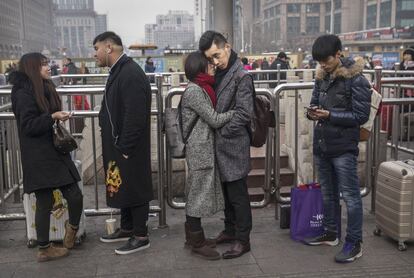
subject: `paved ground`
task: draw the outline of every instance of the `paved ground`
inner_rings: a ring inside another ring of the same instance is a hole
[[[26,245],[24,221],[0,222],[0,278],[37,277],[188,277],[352,277],[414,277],[414,244],[408,244],[408,251],[398,252],[396,243],[388,238],[373,236],[374,218],[369,212],[369,197],[364,199],[365,204],[364,219],[364,256],[356,262],[346,265],[336,264],[332,258],[341,247],[308,247],[290,240],[289,231],[279,229],[279,224],[274,218],[274,206],[253,210],[254,224],[251,239],[252,251],[240,258],[231,260],[207,261],[191,256],[190,252],[183,248],[183,227],[184,211],[168,209],[167,220],[169,227],[165,229],[157,229],[158,217],[150,217],[150,226],[151,248],[139,253],[123,256],[115,255],[114,249],[119,244],[105,244],[98,241],[99,236],[104,230],[104,221],[106,217],[88,217],[86,223],[87,239],[80,247],[72,251],[69,257],[61,260],[39,264],[35,261],[36,249],[28,249]],[[216,217],[207,219],[203,222],[207,235],[214,235],[222,229],[221,214]],[[86,200],[92,200],[93,187],[86,186]],[[8,210],[21,211],[21,205],[9,205]],[[92,207],[92,202],[85,201],[87,209]],[[217,248],[222,252],[229,246]],[[345,227],[345,218],[343,217],[343,227]]]

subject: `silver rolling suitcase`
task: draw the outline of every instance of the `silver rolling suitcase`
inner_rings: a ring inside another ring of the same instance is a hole
[[[376,200],[375,205],[376,209],[375,216],[377,229],[373,233],[379,236],[383,232],[398,242],[398,249],[401,251],[407,250],[406,241],[414,240],[414,160],[408,160],[406,161],[390,161],[381,163],[379,168],[376,187]]]
[[[54,203],[52,212],[50,216],[50,225],[49,236],[50,241],[62,241],[64,237],[65,231],[64,222],[69,218],[68,213],[66,200],[62,196],[61,192],[58,190],[53,191]],[[36,201],[35,194],[34,193],[30,194],[23,194],[23,204],[26,217],[27,239],[27,245],[30,249],[37,245],[37,236],[35,226],[35,219]],[[77,235],[77,245],[84,239],[86,235],[85,228],[85,216],[83,212],[82,214]],[[75,160],[74,162],[80,174],[82,173],[81,164],[80,160]],[[78,184],[83,193],[83,184],[82,179]]]

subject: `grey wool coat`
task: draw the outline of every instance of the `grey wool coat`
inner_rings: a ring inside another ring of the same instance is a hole
[[[220,129],[216,130],[216,155],[222,182],[232,182],[247,177],[250,170],[250,136],[249,132],[251,116],[254,112],[253,100],[253,86],[252,77],[243,67],[241,62],[237,60],[225,75],[216,91],[217,99],[216,111],[219,113],[228,112],[230,109],[235,110],[235,114],[229,122]]]
[[[217,167],[215,152],[215,141],[214,130],[223,126],[232,118],[233,111],[220,114],[215,111],[208,95],[202,88],[190,82],[182,97],[181,104],[183,131],[184,137],[187,137],[193,122],[197,121],[188,139],[186,146],[186,159],[188,170],[188,175],[186,183],[186,214],[195,217],[203,217],[210,216],[224,209],[224,202],[219,173]]]

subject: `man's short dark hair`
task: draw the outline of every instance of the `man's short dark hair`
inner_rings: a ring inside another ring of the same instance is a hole
[[[331,35],[323,35],[317,38],[314,43],[312,47],[312,56],[314,60],[318,61],[322,61],[326,59],[330,56],[335,56],[337,52],[342,50],[342,45],[341,41],[338,36],[330,34]]]
[[[213,43],[217,45],[217,47],[221,48],[225,45],[224,44],[228,42],[226,38],[220,33],[215,31],[209,30],[205,32],[204,32],[201,37],[199,41],[199,50],[203,52],[207,50],[211,47]]]
[[[93,41],[93,45],[94,45],[98,42],[109,41],[116,45],[123,47],[121,46],[123,46],[121,38],[115,33],[110,31],[107,31],[96,36],[94,40]]]
[[[288,58],[285,52],[279,52],[277,56],[277,58],[282,58],[287,59]]]
[[[188,80],[192,81],[196,78],[199,73],[205,73],[207,69],[208,65],[208,61],[204,54],[203,53],[199,51],[195,51],[195,52],[190,53],[185,60],[184,69],[186,77]]]

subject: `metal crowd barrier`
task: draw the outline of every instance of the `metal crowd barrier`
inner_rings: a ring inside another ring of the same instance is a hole
[[[3,111],[10,111],[10,87],[0,87],[0,118],[1,130],[0,137],[2,144],[0,149],[2,154],[6,154],[6,158],[2,158],[0,172],[0,180],[3,184],[0,188],[0,203],[3,208],[6,198],[14,195],[15,202],[20,202],[20,187],[22,183],[22,175],[17,134],[17,130],[13,121],[14,117],[12,113]],[[262,88],[255,89],[257,93],[269,97],[275,112],[276,128],[270,132],[266,145],[264,199],[259,202],[252,202],[252,207],[263,207],[269,203],[273,184],[275,190],[276,202],[283,204],[290,202],[290,198],[281,196],[280,191],[280,121],[279,117],[280,107],[279,101],[281,93],[287,90],[295,92],[295,126],[298,126],[298,90],[313,88],[313,81],[303,83],[296,83],[282,84],[275,88],[273,92]],[[157,116],[158,192],[159,205],[150,207],[152,212],[159,212],[159,227],[166,227],[166,203],[174,208],[183,208],[186,203],[174,201],[172,194],[172,160],[168,150],[164,146],[165,141],[163,129],[164,122],[163,115],[164,108],[162,88],[170,88],[172,84],[164,81],[165,77],[172,73],[163,73],[161,74],[147,74],[155,76],[155,87],[152,87],[152,93],[156,95],[157,109],[151,111],[151,115]],[[375,184],[379,147],[380,118],[376,117],[373,134],[367,143],[366,160],[366,182],[365,187],[361,188],[361,195],[366,196],[372,188],[372,211],[375,211]],[[411,89],[414,82],[414,77],[400,77],[414,75],[414,71],[383,71],[380,67],[373,70],[368,70],[363,72],[375,75],[375,86],[380,92],[391,87],[397,90]],[[90,98],[92,110],[95,105],[95,97],[103,94],[104,88],[102,84],[91,84],[87,85],[63,85],[57,89],[59,93],[67,98],[66,104],[71,107],[71,95],[85,95]],[[98,203],[96,153],[94,120],[92,120],[93,143],[95,180],[95,209],[85,209],[86,216],[109,215],[113,210],[109,208],[99,208]],[[401,146],[398,142],[398,129],[396,124],[392,132],[392,138],[388,145],[393,151],[392,153],[396,159],[399,151],[414,154],[414,150]],[[390,99],[384,98],[383,103],[389,105],[394,105],[393,120],[398,121],[398,107],[402,105],[410,105],[414,103],[414,99]],[[298,164],[298,129],[295,133],[295,171],[294,184],[297,184]],[[183,94],[184,89],[180,89],[170,89],[166,97],[166,107],[171,107],[172,96]],[[75,111],[74,117],[87,117],[92,119],[98,116],[98,111]],[[0,220],[8,220],[25,219],[24,214],[0,214]],[[89,74],[85,75],[62,75],[57,78],[84,77],[107,77],[107,74]],[[280,78],[280,73],[284,71],[280,70],[273,71],[251,71],[255,74],[278,73],[278,84],[283,82]],[[167,200],[164,202],[164,189],[167,193]],[[270,84],[269,80],[258,80],[263,81]],[[180,86],[187,84],[180,82]]]
[[[163,99],[161,91],[162,81],[160,76],[157,76],[158,87],[152,87],[152,94],[156,96],[157,105],[157,109],[151,111],[151,116],[157,116],[157,152],[158,156],[157,160],[158,164],[158,199],[159,205],[154,206],[150,206],[150,212],[159,212],[159,227],[166,227],[166,213],[163,190],[164,191],[163,167],[164,159],[164,139],[161,131],[163,126]],[[9,175],[8,172],[0,171],[0,182],[2,182],[2,186],[0,186],[0,200],[3,208],[5,205],[5,201],[11,194],[15,193],[15,202],[21,202],[19,189],[22,184],[21,165],[17,159],[19,155],[18,151],[8,154],[11,158],[11,170],[14,175]],[[97,172],[97,160],[95,126],[94,120],[98,115],[99,111],[73,111],[73,118],[91,118],[92,145],[93,155],[94,178],[95,194],[95,205],[94,209],[84,209],[86,216],[92,216],[118,214],[119,210],[108,208],[99,208]],[[0,115],[0,126],[1,130],[0,139],[5,138],[6,130],[10,130],[7,142],[11,142],[11,150],[18,149],[18,140],[16,126],[14,120],[14,114],[11,112],[2,112]],[[92,109],[95,104],[95,95],[101,95],[104,91],[104,87],[82,88],[77,87],[73,88],[57,88],[58,93],[69,98],[73,95],[86,95],[90,96]],[[18,220],[25,219],[24,213],[13,213],[11,214],[0,214],[0,221],[5,220]],[[0,95],[10,94],[10,89],[0,89]],[[13,128],[2,125],[4,121],[8,121],[13,124]],[[5,159],[2,158],[0,166],[4,168],[4,163]],[[5,181],[3,177],[11,177]],[[3,143],[3,151],[6,148]]]
[[[255,208],[260,208],[264,207],[269,204],[271,197],[271,180],[272,158],[272,148],[273,150],[272,141],[273,133],[271,130],[268,134],[266,145],[265,166],[265,183],[263,187],[264,193],[264,197],[262,201],[251,202],[251,206]],[[172,163],[173,159],[168,148],[166,148],[166,176],[167,198],[167,202],[169,206],[176,209],[180,209],[185,207],[185,202],[179,202],[175,200],[173,195],[172,174],[173,170]],[[165,108],[172,108],[172,101],[173,97],[177,96],[181,97],[186,88],[173,88],[168,91],[165,101]],[[262,95],[266,97],[270,100],[272,100],[272,95],[270,90],[261,88],[255,88],[256,95]],[[271,101],[271,109],[274,110],[273,101]]]
[[[295,99],[295,117],[294,121],[295,125],[294,148],[294,172],[295,170],[294,179],[294,185],[297,185],[298,165],[298,114],[298,98],[299,90],[312,90],[314,86],[314,82],[306,82],[304,83],[298,83],[282,84],[276,87],[273,93],[275,105],[275,120],[276,124],[274,144],[275,146],[274,157],[274,169],[275,193],[276,201],[281,204],[286,204],[290,203],[290,197],[281,196],[280,192],[281,186],[280,168],[279,164],[280,158],[280,140],[279,136],[280,132],[280,94],[286,91],[294,91]],[[366,176],[367,180],[365,186],[361,188],[360,192],[362,197],[367,196],[370,192],[372,186],[371,175],[371,171],[373,158],[371,157],[372,139],[371,137],[367,142],[366,161]],[[377,77],[375,86],[378,88],[380,82]],[[315,170],[313,173],[313,180],[315,180]],[[380,69],[379,71],[375,71],[376,74],[381,73]],[[276,207],[276,214],[277,212],[277,205]]]
[[[23,178],[20,160],[20,148],[18,142],[17,128],[14,121],[6,117],[0,117],[0,206],[5,209],[5,202],[9,197],[14,196],[14,202],[19,202],[20,198],[20,186]],[[2,112],[4,111],[9,109],[3,105],[1,115],[5,114],[8,115],[14,115],[10,112]]]

